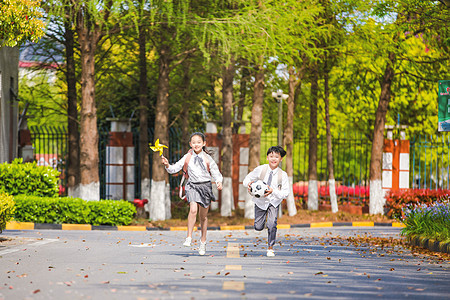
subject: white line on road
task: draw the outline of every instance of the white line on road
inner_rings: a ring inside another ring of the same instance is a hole
[[[49,243],[58,241],[58,239],[44,239],[30,244],[22,245],[0,251],[0,256],[7,254],[13,253],[15,252],[22,251],[28,247],[32,247],[37,246],[44,245]]]

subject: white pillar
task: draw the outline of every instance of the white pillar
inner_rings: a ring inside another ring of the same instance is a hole
[[[293,192],[293,177],[291,176],[289,176],[289,182],[290,188],[289,186],[290,192],[286,200],[287,204],[288,214],[289,216],[293,216],[297,214],[297,208],[296,210],[295,200]]]
[[[318,187],[317,180],[309,180],[308,187],[308,210],[318,210]]]
[[[221,199],[222,203],[221,204],[221,216],[232,216],[233,195],[232,181],[232,177],[224,177],[223,180],[222,198]]]
[[[151,191],[151,195],[149,203],[149,216],[150,220],[154,221],[165,220],[166,216],[165,207],[166,209],[165,197],[166,181],[156,181],[152,180]]]

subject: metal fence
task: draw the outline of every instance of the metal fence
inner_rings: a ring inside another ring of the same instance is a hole
[[[34,150],[34,156],[38,165],[45,166],[50,166],[56,169],[60,172],[60,194],[66,194],[67,179],[66,176],[67,171],[66,166],[67,168],[68,140],[67,129],[64,127],[47,126],[49,127],[30,127],[30,132]]]
[[[415,189],[450,189],[450,133],[446,132],[444,133],[439,133],[434,136],[421,136],[415,137],[410,140],[410,179],[411,187]]]
[[[368,138],[361,134],[357,133],[339,133],[332,137],[334,169],[334,173],[336,184],[336,191],[340,202],[349,201],[356,204],[361,204],[368,201],[369,197],[369,176],[371,147],[372,143]],[[308,196],[308,189],[309,145],[309,136],[301,133],[294,133],[293,160],[293,166],[294,196],[299,201],[304,201]],[[320,198],[326,202],[329,198],[328,180],[329,174],[327,159],[327,145],[325,136],[318,137],[317,158],[317,177],[319,193]],[[261,141],[261,163],[266,163],[266,152],[269,147],[277,144],[277,133],[269,133],[262,136]]]
[[[338,197],[340,202],[348,201],[360,204],[367,202],[369,198],[369,176],[371,141],[363,135],[358,133],[338,133],[332,137],[333,145],[334,170]],[[416,189],[428,188],[433,189],[450,189],[450,133],[445,133],[434,136],[418,136],[410,139],[410,187]],[[66,183],[67,135],[67,130],[63,127],[30,127],[36,159],[40,165],[49,165],[61,171],[61,191],[64,195]],[[307,198],[309,137],[304,134],[296,133],[294,137],[293,162],[294,172],[294,193],[296,198],[301,201]],[[323,201],[327,201],[329,197],[328,186],[328,175],[326,137],[321,135],[318,139],[317,166],[317,173],[319,185],[319,196]],[[105,188],[106,176],[105,164],[108,159],[107,147],[109,139],[109,128],[99,128],[99,157],[100,161],[99,170],[102,200],[107,197]],[[184,154],[181,146],[188,141],[181,141],[181,130],[170,128],[169,133],[169,149],[168,158],[171,163],[179,160]],[[138,129],[132,129],[135,158],[135,166],[134,170],[135,182],[135,197],[140,199],[141,191],[140,187],[139,134]],[[269,147],[277,144],[277,133],[264,133],[261,138],[261,163],[266,163],[266,152]],[[174,191],[179,184],[180,176],[169,176],[170,185]],[[153,143],[153,130],[148,130],[149,141]],[[153,153],[150,153],[150,175],[151,173]]]

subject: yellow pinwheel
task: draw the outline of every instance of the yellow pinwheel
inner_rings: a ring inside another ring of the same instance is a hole
[[[159,143],[159,139],[157,139],[154,146],[151,146],[151,144],[149,144],[152,151],[153,150],[154,152],[158,151],[160,152],[160,156],[162,156],[163,152],[163,148],[168,148],[168,147],[164,145]]]

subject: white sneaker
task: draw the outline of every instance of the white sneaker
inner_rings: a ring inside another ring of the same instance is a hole
[[[192,238],[191,237],[187,237],[184,243],[183,242],[183,246],[188,247],[192,246],[191,245]]]
[[[199,255],[201,255],[201,256],[205,255],[206,251],[206,242],[200,242],[199,251]]]
[[[267,252],[267,256],[270,257],[274,257],[275,255],[275,254],[273,249],[268,249]]]

